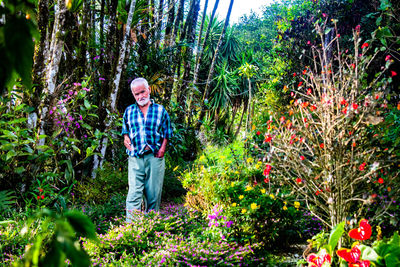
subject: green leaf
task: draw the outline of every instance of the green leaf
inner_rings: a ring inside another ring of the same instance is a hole
[[[25,18],[21,17],[11,17],[7,22],[4,27],[5,43],[5,47],[10,59],[12,65],[8,67],[12,68],[19,74],[22,79],[22,83],[29,89],[31,88],[31,71],[33,62],[34,48],[34,43],[32,39],[32,34],[35,30],[35,28],[30,20],[26,20]],[[18,34],[14,33],[18,32]]]
[[[341,223],[335,226],[331,231],[328,243],[329,249],[329,254],[332,255],[337,245],[339,240],[342,236],[344,232],[344,228],[345,222],[341,222]]]
[[[360,245],[361,254],[361,258],[364,260],[368,260],[371,261],[376,262],[380,256],[377,253],[374,249],[368,246],[362,245]]]
[[[80,154],[81,154],[81,150],[77,147],[78,146],[72,145],[72,148],[77,152]]]
[[[84,101],[84,105],[86,109],[90,109],[91,106],[88,100],[86,98]]]
[[[86,237],[90,239],[95,240],[97,239],[95,227],[94,225],[88,217],[79,211],[75,210],[70,210],[65,213],[65,215],[64,215],[73,228],[79,237]]]
[[[17,154],[14,150],[10,150],[7,154],[6,157],[6,161],[7,161],[16,156]]]
[[[25,172],[25,168],[22,166],[19,167],[15,169],[15,173],[20,174],[24,172]]]

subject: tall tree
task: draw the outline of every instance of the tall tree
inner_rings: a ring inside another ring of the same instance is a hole
[[[131,27],[133,16],[135,10],[136,0],[131,0],[128,16],[125,29],[124,35],[121,46],[121,49],[114,79],[111,93],[108,99],[108,105],[109,109],[112,113],[116,113],[116,106],[119,94],[119,90],[120,80],[122,72],[125,68],[125,59],[127,51],[129,51],[130,43],[130,37]],[[101,156],[100,161],[97,155],[95,155],[94,160],[94,165],[92,175],[92,177],[95,177],[97,168],[102,166],[105,156],[108,143],[108,137],[104,137],[101,144],[100,149]],[[109,113],[106,119],[106,129],[111,126],[113,117]]]
[[[228,10],[225,20],[224,26],[220,37],[211,63],[205,88],[204,90],[202,102],[206,99],[207,99],[209,92],[209,87],[211,83],[214,72],[214,70],[216,63],[220,47],[221,47],[222,41],[224,39],[227,27],[228,27],[231,13],[234,1],[235,0],[230,0],[230,4]],[[199,121],[196,126],[197,131],[200,127],[206,111],[204,107],[202,106],[199,117]]]

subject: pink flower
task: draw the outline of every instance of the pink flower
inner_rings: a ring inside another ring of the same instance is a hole
[[[389,55],[388,54],[385,58],[385,62],[386,61],[390,60],[391,56]]]
[[[264,170],[264,176],[268,176],[269,175],[271,170],[272,170],[272,166],[268,164],[267,164]]]
[[[397,75],[398,74],[394,71],[391,71],[391,76],[393,77]]]
[[[303,160],[306,158],[304,156],[300,156],[300,160],[304,161]]]

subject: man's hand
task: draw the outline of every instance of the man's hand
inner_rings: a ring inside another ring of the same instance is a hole
[[[165,150],[160,149],[156,154],[155,157],[159,158],[163,158],[165,153]]]
[[[124,146],[130,151],[132,151],[133,150],[131,146],[131,141],[128,135],[124,135]]]

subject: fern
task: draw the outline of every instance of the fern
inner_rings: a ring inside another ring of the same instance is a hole
[[[6,190],[4,191],[0,191],[0,213],[9,208],[15,201],[15,196],[14,196],[12,191],[8,191]]]

